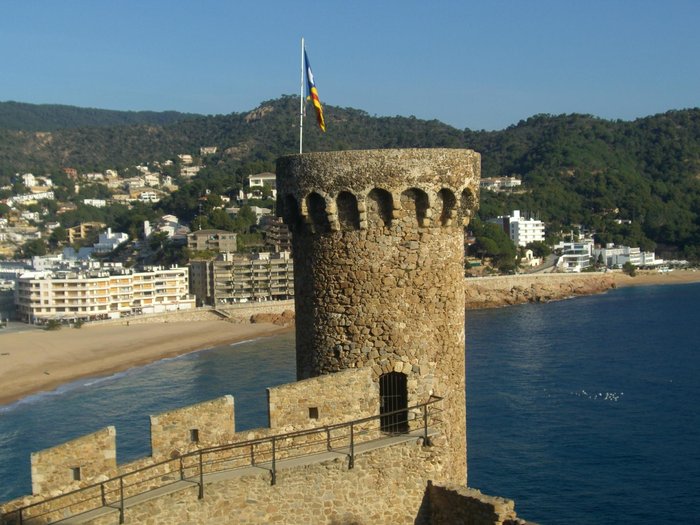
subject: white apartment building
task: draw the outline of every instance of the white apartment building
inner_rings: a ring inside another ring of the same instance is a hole
[[[54,191],[47,191],[43,192],[25,194],[21,194],[10,197],[7,199],[7,203],[10,207],[15,203],[20,203],[25,204],[35,202],[41,200],[54,200]]]
[[[593,239],[585,238],[579,241],[562,241],[553,248],[561,251],[561,255],[557,262],[557,267],[561,270],[568,273],[577,273],[591,266],[594,244]]]
[[[34,324],[43,324],[51,320],[68,321],[118,318],[128,315],[154,313],[195,308],[195,298],[189,294],[188,268],[165,268],[156,267],[139,272],[123,269],[103,270],[80,272],[28,272],[21,275],[17,281],[15,301],[19,317],[22,321]]]
[[[519,210],[514,210],[508,220],[509,231],[508,232],[512,241],[518,246],[525,246],[531,242],[544,241],[545,237],[545,227],[542,221],[535,219],[527,219],[522,217]]]
[[[112,232],[111,228],[108,228],[106,232],[100,233],[98,238],[98,242],[93,245],[95,253],[108,253],[114,250],[121,244],[129,240],[128,234],[120,232]]]
[[[480,178],[480,188],[496,192],[520,187],[522,183],[521,179],[514,177],[500,177]]]
[[[104,199],[93,199],[85,198],[87,199],[83,199],[83,203],[90,206],[97,207],[99,208],[106,207],[107,203],[108,202]]]
[[[605,248],[595,249],[595,256],[597,260],[602,255],[603,263],[610,268],[617,266],[622,267],[627,261],[637,267],[650,266],[657,266],[664,263],[663,259],[657,259],[654,252],[642,252],[639,247],[620,246],[616,246],[612,243],[608,243]]]
[[[512,241],[518,246],[525,246],[531,242],[544,241],[545,237],[545,227],[542,221],[535,219],[523,217],[519,210],[514,210],[510,216],[500,216],[496,219],[489,220],[490,223],[501,224]]]

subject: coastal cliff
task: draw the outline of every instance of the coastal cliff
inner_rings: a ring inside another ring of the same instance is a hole
[[[475,309],[499,307],[527,303],[546,302],[568,298],[581,295],[590,295],[604,292],[616,286],[614,278],[611,274],[597,273],[585,274],[537,274],[490,277],[468,278],[466,282],[465,305],[467,309]]]

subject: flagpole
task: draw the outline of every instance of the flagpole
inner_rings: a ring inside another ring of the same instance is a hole
[[[299,153],[302,154],[303,152],[303,127],[304,105],[304,39],[302,36],[301,43],[301,70],[300,93],[300,98],[299,131]]]

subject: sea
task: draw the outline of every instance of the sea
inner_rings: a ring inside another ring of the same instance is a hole
[[[468,483],[485,493],[514,499],[519,516],[543,524],[577,524],[582,525],[699,523],[700,489],[700,284],[622,288],[603,294],[543,304],[534,304],[468,312],[466,320]],[[237,430],[264,426],[267,420],[265,388],[294,380],[294,336],[290,333],[205,350],[105,377],[83,380],[0,407],[0,502],[31,492],[29,454],[114,424],[117,429],[118,462],[125,462],[149,454],[148,416],[226,394],[235,395]]]

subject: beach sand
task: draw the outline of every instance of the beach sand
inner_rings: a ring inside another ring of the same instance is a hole
[[[614,278],[616,287],[652,285],[681,284],[687,284],[696,282],[700,282],[700,271],[690,270],[675,270],[664,273],[654,270],[647,270],[641,271],[637,270],[635,277],[631,277],[621,272],[614,272]]]
[[[99,377],[150,363],[161,359],[217,346],[276,334],[290,330],[270,323],[236,324],[224,321],[212,320],[145,324],[86,325],[79,329],[65,327],[56,331],[35,330],[23,332],[0,334],[0,405],[8,404],[30,394],[52,390],[61,385],[85,377]]]

